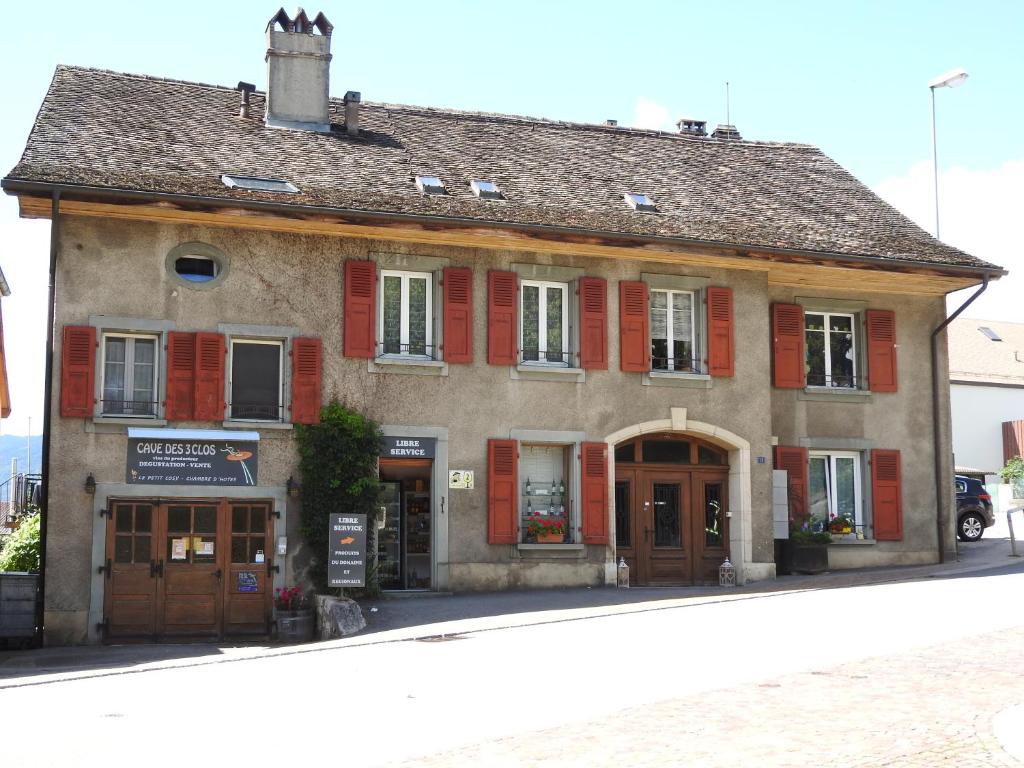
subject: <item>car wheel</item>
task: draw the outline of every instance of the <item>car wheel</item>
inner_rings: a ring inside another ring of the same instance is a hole
[[[958,535],[961,540],[970,542],[979,540],[982,536],[985,526],[985,521],[977,514],[972,512],[964,515],[959,519],[958,530]]]

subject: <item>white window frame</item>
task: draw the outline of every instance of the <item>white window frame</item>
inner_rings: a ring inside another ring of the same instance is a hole
[[[554,494],[564,508],[563,516],[566,522],[565,538],[563,544],[526,543],[528,532],[527,520],[530,515],[543,517],[546,513],[536,510],[528,514],[526,500],[537,501],[545,499],[552,499],[553,494],[536,494],[529,496],[525,493],[528,472],[519,468],[518,513],[520,529],[518,539],[518,545],[542,547],[555,547],[566,544],[572,545],[581,538],[578,529],[581,523],[577,518],[579,505],[574,503],[576,496],[572,461],[579,453],[578,444],[541,442],[529,440],[518,440],[516,448],[521,458],[527,449],[557,449],[562,451],[563,466],[561,476],[552,480],[560,480],[566,490],[560,494]],[[536,483],[531,480],[531,485],[548,486],[546,482]]]
[[[380,348],[378,357],[395,359],[432,360],[439,358],[434,352],[433,339],[434,316],[433,311],[433,284],[434,274],[425,271],[391,270],[380,271],[378,305],[378,326],[380,330]],[[408,350],[410,332],[409,305],[409,280],[413,278],[426,280],[425,294],[426,298],[425,337],[426,354],[411,354],[403,349]],[[400,316],[399,353],[384,353],[384,282],[387,277],[400,277]]]
[[[854,469],[854,521],[857,530],[864,530],[865,525],[863,499],[862,463],[863,459],[862,453],[857,451],[846,451],[814,450],[808,452],[808,494],[810,490],[811,462],[817,459],[824,459],[826,463],[826,494],[828,501],[829,522],[837,515],[837,501],[838,491],[833,479],[836,475],[836,459],[852,459]]]
[[[160,399],[160,380],[161,335],[155,334],[101,331],[100,351],[100,390],[99,417],[105,418],[157,419],[159,415]],[[153,379],[152,385],[153,401],[152,413],[140,414],[109,412],[105,410],[106,374],[106,362],[107,341],[110,337],[125,339],[125,360],[124,391],[126,395],[130,393],[134,396],[134,339],[152,340],[154,344]]]
[[[268,423],[283,423],[285,411],[284,392],[285,362],[284,357],[285,342],[281,339],[250,338],[242,336],[236,337],[229,337],[227,389],[228,400],[227,405],[228,421],[239,422]],[[279,351],[277,396],[278,402],[278,414],[276,418],[267,419],[236,417],[234,413],[233,392],[234,358],[234,349],[236,344],[243,344],[277,346]]]
[[[824,353],[825,384],[808,384],[809,387],[845,390],[855,390],[860,389],[860,376],[858,370],[858,351],[859,317],[856,313],[809,309],[804,308],[804,342],[806,347],[807,333],[822,333],[824,337]],[[832,370],[830,335],[839,331],[830,331],[830,321],[831,317],[842,317],[850,319],[851,349],[853,368],[852,381],[849,386],[837,384],[833,381]],[[821,315],[824,319],[824,327],[822,331],[806,329],[806,319],[809,314]],[[805,351],[805,376],[809,375],[809,363],[806,355],[810,353]]]
[[[701,298],[701,291],[687,289],[648,288],[649,295],[658,292],[666,294],[666,317],[667,351],[671,355],[674,351],[674,330],[672,320],[672,300],[674,295],[688,294],[691,299],[690,314],[691,340],[691,370],[676,370],[674,357],[670,356],[666,359],[672,366],[664,369],[655,368],[653,354],[651,358],[651,371],[680,374],[700,374],[705,372],[701,370],[701,358],[697,322],[697,305]],[[649,333],[648,346],[653,346],[653,332]],[[648,322],[650,322],[650,305],[648,311]]]
[[[570,367],[572,353],[569,320],[569,283],[564,282],[522,279],[520,284],[519,314],[520,318],[519,341],[519,357],[522,365],[555,367]],[[561,314],[563,347],[561,357],[554,360],[547,360],[547,291],[550,288],[562,290],[562,310]],[[524,359],[525,311],[525,287],[536,287],[538,291],[538,360],[528,360]]]

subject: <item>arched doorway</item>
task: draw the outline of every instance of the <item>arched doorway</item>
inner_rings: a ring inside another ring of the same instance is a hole
[[[616,561],[623,557],[630,567],[631,582],[640,585],[717,584],[718,568],[729,553],[729,473],[728,452],[721,447],[691,435],[669,432],[645,434],[615,445],[614,509],[616,533]]]

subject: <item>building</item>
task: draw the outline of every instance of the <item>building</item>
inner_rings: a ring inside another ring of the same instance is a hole
[[[944,294],[1000,275],[1000,269],[932,239],[813,146],[745,141],[728,125],[708,136],[701,121],[681,121],[680,134],[362,101],[357,91],[329,99],[330,22],[279,12],[267,27],[268,92],[61,66],[56,71],[21,160],[2,182],[26,217],[51,218],[57,262],[45,619],[48,642],[87,642],[106,637],[263,633],[270,618],[269,589],[300,580],[304,562],[296,514],[302,502],[292,425],[317,419],[320,403],[335,398],[381,422],[390,441],[379,471],[387,492],[379,548],[384,586],[397,589],[478,590],[612,583],[621,557],[641,584],[708,584],[729,555],[742,582],[773,577],[772,467],[788,470],[792,516],[826,526],[830,515],[849,515],[857,529],[831,546],[832,567],[932,562],[952,545],[951,466],[936,474],[935,455],[949,456],[948,387],[932,389],[930,335],[945,319]],[[564,528],[560,543],[531,531],[533,526]]]
[[[948,332],[950,393],[953,429],[953,448],[957,471],[996,485],[1000,483],[997,473],[1009,459],[1024,454],[1024,324],[963,318],[959,318],[950,324]]]

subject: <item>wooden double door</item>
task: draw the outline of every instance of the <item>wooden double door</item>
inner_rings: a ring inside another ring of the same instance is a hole
[[[726,516],[727,475],[716,471],[691,471],[644,469],[621,469],[616,471],[615,504],[617,543],[615,556],[624,558],[630,567],[630,582],[637,585],[718,584],[718,569],[726,557],[728,549],[728,520]]]
[[[104,621],[105,639],[138,639],[217,638],[227,635],[268,635],[272,609],[273,529],[271,518],[272,504],[268,501],[217,499],[189,500],[132,500],[112,500],[106,540]]]

